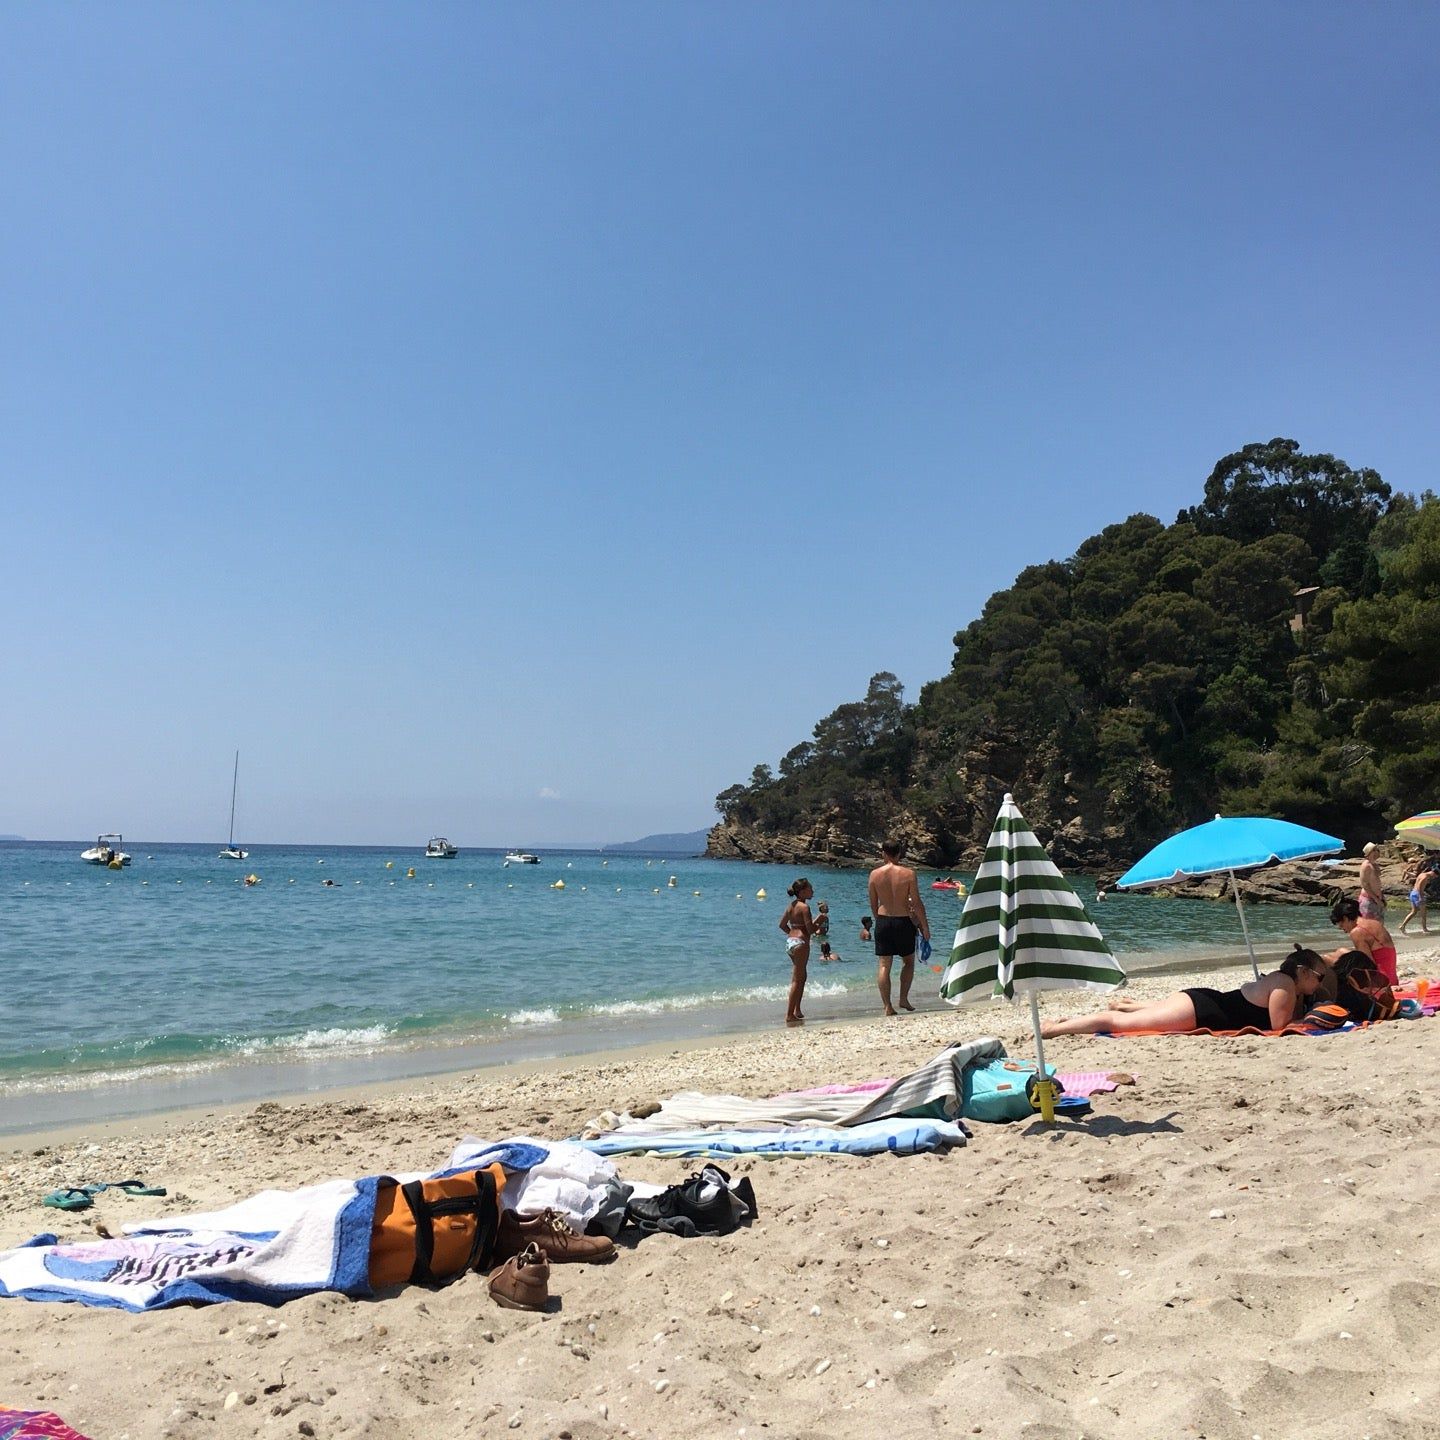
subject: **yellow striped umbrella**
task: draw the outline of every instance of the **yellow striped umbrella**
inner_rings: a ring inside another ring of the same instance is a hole
[[[1440,809],[1420,813],[1400,822],[1394,827],[1398,839],[1417,844],[1429,849],[1440,849]]]

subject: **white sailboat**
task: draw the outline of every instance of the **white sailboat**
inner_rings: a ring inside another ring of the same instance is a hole
[[[237,788],[238,790],[238,759],[239,755],[238,748],[235,755],[234,772],[232,779],[232,801],[230,815],[229,838],[226,847],[219,852],[219,857],[240,860],[249,859],[249,852],[236,846],[234,840],[234,822]]]

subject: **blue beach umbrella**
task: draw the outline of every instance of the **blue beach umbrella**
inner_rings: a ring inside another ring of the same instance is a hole
[[[1176,834],[1153,848],[1115,883],[1122,889],[1144,888],[1173,883],[1186,878],[1228,873],[1254,974],[1259,977],[1258,964],[1248,930],[1235,872],[1279,861],[1315,858],[1342,851],[1343,840],[1290,822],[1264,817],[1217,817],[1213,820]]]

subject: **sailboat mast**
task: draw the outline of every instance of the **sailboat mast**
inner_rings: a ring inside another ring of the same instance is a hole
[[[230,816],[229,839],[227,848],[234,849],[234,820],[237,788],[238,784],[238,758],[239,754],[238,748],[235,755],[234,770],[232,781],[232,802]]]

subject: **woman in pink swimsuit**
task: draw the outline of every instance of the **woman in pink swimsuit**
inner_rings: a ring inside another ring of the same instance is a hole
[[[1397,951],[1393,938],[1380,920],[1362,916],[1359,903],[1352,898],[1336,902],[1330,913],[1331,922],[1346,933],[1351,947],[1369,956],[1391,986],[1398,985],[1397,964]]]

